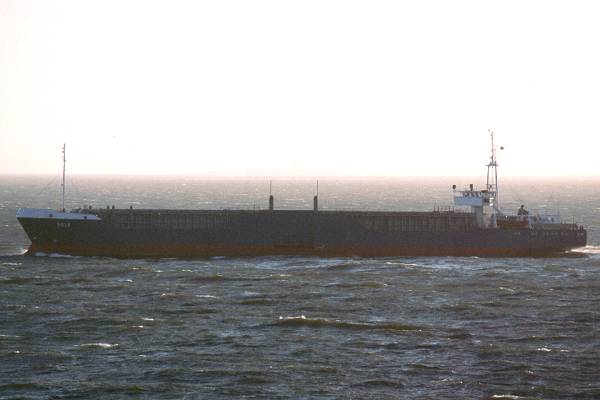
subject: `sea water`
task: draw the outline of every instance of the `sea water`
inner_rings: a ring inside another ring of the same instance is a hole
[[[503,398],[508,399],[600,398],[600,182],[594,180],[506,182],[500,194],[503,208],[516,211],[520,204],[587,226],[589,247],[555,258],[400,257],[380,258],[341,258],[287,257],[129,260],[59,255],[22,256],[29,243],[14,216],[19,207],[60,207],[60,190],[57,178],[4,176],[0,178],[0,399],[124,398],[207,399],[252,398],[289,399]],[[74,177],[67,184],[67,209],[88,205],[100,207],[243,209],[267,208],[269,183],[263,180],[225,180],[184,177]],[[451,205],[451,185],[472,183],[446,179],[327,179],[319,182],[321,209],[428,210]],[[273,182],[275,208],[312,209],[313,181],[280,179]]]

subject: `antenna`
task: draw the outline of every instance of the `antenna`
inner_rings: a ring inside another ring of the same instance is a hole
[[[65,212],[65,182],[66,162],[66,143],[63,144],[62,153],[63,168],[62,173],[62,212]]]
[[[316,212],[318,211],[318,196],[319,188],[318,184],[319,182],[317,179],[316,184],[316,194],[313,199],[313,211]]]

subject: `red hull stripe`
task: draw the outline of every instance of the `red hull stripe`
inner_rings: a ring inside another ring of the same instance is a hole
[[[54,245],[48,246],[32,244],[28,252],[30,254],[41,253],[55,253],[84,256],[137,257],[193,257],[230,256],[256,256],[291,255],[330,257],[343,256],[378,257],[393,256],[494,256],[499,257],[540,256],[558,254],[567,250],[547,250],[480,247],[420,246],[343,246],[321,247],[277,246],[217,246],[195,245],[146,245],[126,246],[122,245],[84,246],[66,246]]]

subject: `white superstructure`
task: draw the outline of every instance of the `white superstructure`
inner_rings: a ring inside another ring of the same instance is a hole
[[[461,190],[457,190],[455,185],[453,186],[454,204],[458,206],[470,206],[476,216],[477,222],[480,227],[489,227],[496,228],[496,216],[502,214],[499,208],[498,195],[498,177],[497,168],[498,166],[496,156],[497,151],[494,140],[494,132],[490,130],[491,142],[491,154],[489,163],[487,165],[487,178],[485,190],[475,190],[471,183],[469,189]],[[491,214],[488,221],[484,218],[486,207],[491,208]]]
[[[521,223],[522,225],[533,229],[542,225],[562,224],[562,220],[559,214],[548,214],[530,213],[524,209],[517,215],[506,215],[500,210],[498,197],[497,149],[494,140],[494,132],[490,130],[491,142],[491,154],[489,163],[487,165],[487,172],[486,189],[482,190],[476,190],[472,184],[466,189],[460,190],[453,186],[454,204],[458,206],[468,206],[476,216],[477,222],[480,227],[487,228],[496,228],[500,223],[507,224]],[[499,150],[503,150],[502,146]]]

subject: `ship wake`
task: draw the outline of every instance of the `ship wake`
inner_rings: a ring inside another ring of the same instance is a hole
[[[578,248],[571,250],[572,253],[586,254],[591,255],[600,255],[600,246],[595,246],[589,245],[584,247]]]

